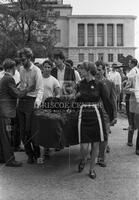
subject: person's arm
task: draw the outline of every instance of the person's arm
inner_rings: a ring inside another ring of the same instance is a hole
[[[60,85],[58,81],[59,80],[55,80],[54,87],[54,96],[59,98],[60,96]]]
[[[77,84],[81,79],[81,78],[77,70],[74,70],[75,76],[75,80]]]
[[[108,96],[105,88],[102,82],[99,83],[100,92],[100,96],[102,100],[104,107],[110,119],[110,123],[114,118],[114,111],[113,106],[111,102],[109,97]]]
[[[114,114],[114,119],[117,119],[117,98],[115,85],[111,80],[111,85],[110,98],[113,106]]]
[[[10,77],[7,84],[9,94],[14,98],[21,98],[27,94],[27,93],[31,91],[33,87],[32,86],[28,87],[21,91],[17,88],[15,81],[12,77]]]
[[[135,93],[132,91],[133,87],[133,81],[134,83],[133,79],[135,79],[133,77],[129,77],[124,88],[123,89],[124,93],[129,94]]]
[[[39,108],[41,104],[43,97],[44,90],[43,81],[41,70],[38,68],[36,75],[36,88],[37,94],[34,107],[37,108]]]

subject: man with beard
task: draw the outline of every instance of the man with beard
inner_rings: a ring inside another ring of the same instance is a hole
[[[21,138],[23,142],[25,149],[26,153],[28,156],[28,163],[31,164],[40,156],[40,151],[39,146],[34,144],[33,137],[31,134],[31,120],[34,108],[38,108],[40,107],[43,96],[43,92],[44,92],[42,75],[41,71],[38,67],[34,65],[32,61],[33,55],[32,50],[29,48],[22,48],[18,53],[23,65],[20,69],[20,89],[22,90],[27,86],[33,85],[36,87],[31,92],[27,93],[27,95],[24,99],[20,99],[18,107],[19,117],[20,128]]]

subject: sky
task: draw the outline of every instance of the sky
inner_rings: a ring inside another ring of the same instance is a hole
[[[138,49],[136,50],[135,57],[139,60],[139,0],[64,0],[64,4],[71,4],[71,5],[73,8],[73,14],[86,15],[126,15],[133,15],[137,17],[137,18],[135,21],[135,47],[137,47]]]

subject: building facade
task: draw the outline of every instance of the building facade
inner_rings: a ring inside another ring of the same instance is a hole
[[[120,57],[130,55],[135,56],[135,22],[136,16],[114,15],[72,15],[72,6],[63,4],[63,0],[46,0],[47,3],[51,3],[55,11],[59,16],[56,21],[57,28],[56,32],[57,42],[56,48],[63,50],[67,58],[72,59],[75,67],[79,63],[85,61],[90,61],[94,62],[98,60],[101,60],[110,64],[114,62],[118,62]]]

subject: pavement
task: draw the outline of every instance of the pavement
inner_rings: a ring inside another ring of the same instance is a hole
[[[89,161],[87,164],[83,172],[78,174],[77,169],[79,158],[79,146],[73,146],[65,149],[59,152],[52,151],[50,159],[43,165],[30,165],[25,162],[27,158],[24,152],[16,153],[17,160],[23,161],[23,168],[15,168],[5,167],[4,165],[0,165],[0,200],[71,200],[139,200],[139,157],[135,153],[135,146],[136,132],[134,138],[134,146],[129,148],[126,144],[127,138],[127,131],[124,131],[123,128],[127,127],[127,121],[123,115],[119,115],[118,119],[118,123],[111,129],[112,133],[109,138],[109,142],[111,151],[107,156],[107,167],[105,168],[96,165],[97,178],[93,180],[88,177],[89,165]]]

